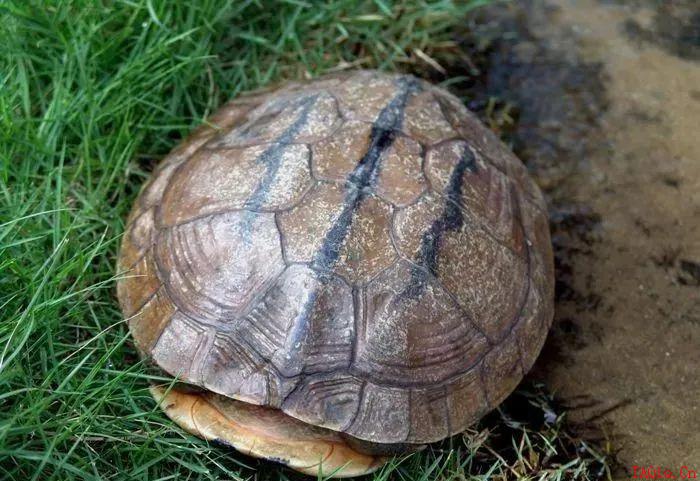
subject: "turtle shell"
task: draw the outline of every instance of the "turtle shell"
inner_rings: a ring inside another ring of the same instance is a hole
[[[551,323],[553,310],[553,262],[544,199],[520,161],[450,93],[413,77],[361,70],[288,86],[231,101],[165,158],[139,196],[129,220],[119,259],[118,297],[139,351],[163,370],[183,381],[238,400],[277,408],[296,419],[375,443],[427,443],[461,431],[505,399],[537,357]]]

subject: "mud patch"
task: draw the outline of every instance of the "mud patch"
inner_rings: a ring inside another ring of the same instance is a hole
[[[678,280],[681,284],[689,286],[700,286],[700,263],[694,261],[686,260],[681,260],[679,267],[679,273]]]
[[[623,28],[628,37],[636,42],[649,43],[656,45],[681,58],[693,60],[700,60],[700,13],[698,4],[696,0],[679,0],[672,2],[655,3],[655,12],[648,26],[643,25],[641,21],[633,19],[626,20],[623,24]]]

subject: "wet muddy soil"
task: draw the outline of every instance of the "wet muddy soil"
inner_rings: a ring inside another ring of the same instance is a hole
[[[658,465],[676,469],[684,465],[700,469],[700,4],[696,1],[539,0],[513,3],[486,9],[475,15],[462,45],[475,56],[467,62],[471,71],[468,81],[454,87],[515,148],[548,196],[557,269],[557,304],[554,328],[532,376],[542,380],[562,398],[577,407],[570,414],[581,420],[591,418],[604,425],[616,449],[619,462],[631,474],[633,465]]]

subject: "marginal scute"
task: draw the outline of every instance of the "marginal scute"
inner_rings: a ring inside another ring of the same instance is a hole
[[[202,127],[196,132],[189,136],[183,143],[179,145],[164,158],[163,158],[151,177],[142,190],[138,200],[138,205],[143,209],[147,209],[160,204],[167,185],[179,166],[189,159],[216,132],[213,128],[207,127]]]
[[[548,225],[548,218],[540,208],[529,201],[523,201],[522,206],[523,223],[528,244],[530,264],[530,273],[528,297],[523,306],[518,323],[514,328],[515,334],[521,353],[523,368],[526,371],[532,367],[543,345],[552,322],[554,306],[551,300],[554,296],[554,269],[552,248]]]
[[[364,382],[355,377],[343,374],[333,373],[321,373],[308,376],[302,379],[299,386],[284,402],[282,406],[283,410],[308,423],[343,432],[348,426],[348,421],[353,419],[358,410]]]
[[[352,425],[347,429],[347,433],[364,440],[369,440],[375,442],[402,442],[407,440],[411,427],[409,411],[410,400],[408,390],[402,388],[385,386],[368,381],[364,387],[359,407]]]
[[[447,292],[422,270],[404,261],[400,261],[391,268],[381,274],[363,291],[363,319],[358,319],[357,350],[352,369],[367,379],[382,385],[392,385],[412,387],[422,387],[434,385],[469,369],[488,349],[486,340],[459,308]]]
[[[164,159],[163,163],[153,174],[150,180],[142,190],[139,199],[142,209],[148,209],[158,205],[161,201],[168,183],[175,172],[185,159],[185,157],[178,160],[171,160],[168,158]]]
[[[547,306],[543,298],[543,294],[540,290],[534,283],[530,283],[527,293],[527,299],[523,306],[516,324],[513,328],[514,336],[517,342],[520,352],[524,371],[528,371],[534,364],[538,354],[543,345],[550,326],[553,315],[552,309]]]
[[[151,349],[151,355],[154,362],[167,373],[180,379],[191,382],[201,381],[193,377],[197,372],[197,366],[193,366],[195,358],[198,352],[206,338],[207,328],[188,318],[181,312],[175,311],[171,318],[164,327],[156,342]]]
[[[214,327],[200,324],[179,311],[172,315],[170,321],[166,323],[156,343],[151,349],[153,360],[166,372],[186,383],[205,387],[209,390],[254,404],[265,404],[268,400],[268,380],[264,362],[253,350],[237,341],[234,336]]]
[[[309,168],[309,150],[306,145],[288,144],[273,144],[237,149],[200,150],[174,175],[165,193],[161,210],[162,224],[169,226],[205,215],[235,210],[270,211],[287,208],[297,203],[312,184]]]
[[[524,375],[520,358],[520,353],[514,332],[496,346],[484,357],[482,375],[486,391],[486,394],[489,405],[496,406],[502,402],[516,387]]]
[[[133,216],[135,217],[128,225],[122,240],[122,249],[118,261],[118,271],[123,272],[129,270],[144,256],[146,252],[153,244],[155,240],[156,228],[154,224],[154,209],[152,208]]]
[[[122,311],[126,317],[131,316],[139,310],[155,293],[160,288],[161,284],[157,274],[157,270],[153,259],[153,255],[151,249],[141,256],[132,267],[122,272],[120,277],[117,282],[117,289],[120,301]]]
[[[284,269],[280,241],[273,214],[259,214],[247,212],[235,212],[205,217],[161,231],[156,248],[156,256],[161,278],[169,294],[178,308],[199,322],[218,323],[228,321],[239,316],[257,294],[271,284]]]
[[[137,346],[141,352],[148,353],[153,348],[155,343],[163,331],[175,312],[175,308],[165,292],[164,288],[160,288],[148,299],[141,309],[132,316],[128,321],[130,330]]]
[[[521,205],[521,209],[525,234],[529,247],[531,267],[530,272],[533,285],[538,289],[542,298],[551,299],[554,295],[554,259],[549,229],[549,220],[545,212],[530,201],[523,201]]]
[[[539,187],[529,172],[527,168],[508,148],[504,146],[508,153],[502,153],[511,157],[511,161],[509,164],[509,176],[524,194],[525,199],[542,211],[546,213],[546,202],[543,194]]]
[[[483,360],[473,368],[445,385],[446,397],[446,402],[449,418],[450,434],[460,433],[479,419],[489,411],[491,407],[488,403],[484,383],[482,377],[482,366]]]
[[[259,354],[240,338],[241,329],[233,329],[229,331],[217,330],[202,366],[201,373],[202,384],[211,391],[254,404],[261,404],[270,403],[269,388],[269,376],[266,366],[266,361]]]
[[[129,241],[139,252],[143,252],[147,249],[151,247],[155,239],[156,228],[154,224],[154,209],[151,208],[137,217],[127,230],[127,234],[129,237]]]
[[[411,418],[410,422],[411,428],[410,436],[406,441],[418,440],[418,442],[435,441],[443,439],[450,435],[449,420],[449,415],[446,397],[447,393],[445,385],[440,385],[436,386],[419,389],[411,389],[410,394],[411,406],[410,410]]]

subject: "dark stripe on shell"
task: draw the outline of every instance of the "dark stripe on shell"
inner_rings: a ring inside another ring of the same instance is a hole
[[[265,165],[266,169],[264,174],[254,190],[245,202],[244,207],[250,210],[245,219],[243,228],[246,232],[249,231],[252,220],[255,215],[254,211],[260,208],[267,199],[267,196],[279,172],[283,150],[288,145],[293,141],[295,137],[307,123],[309,114],[318,98],[318,93],[301,99],[296,101],[301,108],[299,115],[289,127],[264,151],[257,157],[256,162]],[[244,236],[247,238],[252,236]]]
[[[404,292],[407,297],[415,298],[422,293],[428,273],[437,276],[438,259],[440,246],[444,233],[449,231],[453,232],[461,229],[464,223],[464,217],[462,211],[462,197],[463,177],[466,172],[476,173],[476,160],[471,150],[466,146],[457,164],[452,171],[445,195],[446,196],[444,209],[441,216],[434,220],[430,227],[422,236],[420,250],[415,260],[418,265],[413,267],[411,281]]]
[[[282,149],[293,141],[295,137],[308,121],[308,116],[318,97],[318,94],[301,99],[299,103],[302,109],[297,119],[278,137],[276,141],[257,158],[256,161],[265,165],[266,169],[264,176],[254,191],[246,201],[245,208],[250,209],[258,209],[265,201],[270,188],[274,181],[280,168]]]
[[[319,250],[315,255],[311,267],[321,272],[326,272],[332,269],[338,258],[341,247],[349,231],[353,215],[367,194],[370,193],[381,168],[380,157],[392,144],[402,125],[404,112],[409,96],[419,90],[420,86],[416,79],[412,77],[402,77],[397,81],[399,92],[380,113],[373,125],[370,135],[370,146],[346,181],[346,193],[343,205],[343,210],[338,219],[326,235]]]
[[[339,256],[340,250],[348,234],[354,214],[367,194],[371,192],[372,186],[380,171],[380,157],[390,147],[402,125],[404,112],[409,96],[421,89],[420,85],[414,77],[400,77],[397,82],[399,92],[382,110],[373,125],[370,136],[370,144],[368,150],[348,177],[345,184],[346,191],[343,210],[335,223],[326,235],[319,250],[315,255],[310,266],[319,273],[319,281],[323,284],[328,274],[335,264]],[[311,314],[315,306],[317,295],[311,295],[306,301],[298,318],[298,323],[306,327],[310,321]]]

